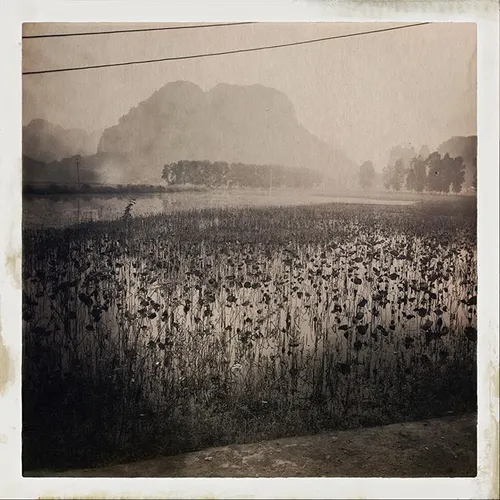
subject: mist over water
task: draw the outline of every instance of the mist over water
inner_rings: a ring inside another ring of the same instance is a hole
[[[56,227],[76,224],[79,210],[82,221],[91,220],[111,220],[120,218],[131,199],[135,199],[134,215],[138,216],[208,208],[263,206],[278,206],[333,203],[377,204],[398,205],[411,205],[414,201],[371,198],[331,196],[299,190],[242,190],[234,189],[229,191],[220,189],[201,192],[191,192],[127,195],[105,195],[65,196],[55,195],[26,197],[23,204],[23,224],[27,227]]]

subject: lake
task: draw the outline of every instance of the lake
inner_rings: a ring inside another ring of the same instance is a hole
[[[61,227],[78,223],[78,213],[81,221],[96,220],[112,220],[121,217],[131,200],[136,200],[132,209],[132,215],[140,216],[184,210],[227,207],[271,206],[303,205],[329,203],[382,204],[393,205],[410,205],[414,201],[377,199],[373,198],[328,196],[323,194],[288,189],[268,191],[269,190],[237,189],[230,190],[215,189],[204,191],[189,191],[169,193],[158,193],[111,195],[67,195],[23,196],[23,227]]]

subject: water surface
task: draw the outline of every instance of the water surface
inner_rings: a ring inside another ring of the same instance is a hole
[[[295,190],[251,190],[237,189],[229,190],[216,189],[197,192],[154,193],[126,195],[64,195],[24,196],[23,201],[23,227],[54,227],[72,225],[80,221],[93,220],[112,220],[121,217],[129,203],[134,200],[132,215],[140,216],[184,210],[226,207],[270,206],[305,205],[327,203],[383,204],[392,205],[408,205],[414,202],[409,201],[330,196]]]

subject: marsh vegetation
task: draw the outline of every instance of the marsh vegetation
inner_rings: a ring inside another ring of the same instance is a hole
[[[329,203],[305,206],[195,209],[134,218],[130,209],[120,220],[95,222],[67,228],[23,229],[23,469],[83,466],[185,452],[211,446],[319,432],[323,430],[378,425],[476,409],[477,274],[475,198],[458,201],[402,206]]]

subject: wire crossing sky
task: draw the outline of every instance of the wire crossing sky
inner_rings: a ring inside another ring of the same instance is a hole
[[[84,32],[68,33],[54,33],[30,35],[22,36],[23,39],[57,38],[62,37],[88,36],[101,35],[118,34],[163,31],[209,28],[219,27],[238,26],[253,24],[253,22],[240,22],[238,23],[222,23],[214,24],[192,25],[184,26],[184,25],[154,28],[132,29]]]
[[[382,29],[351,33],[347,34],[299,41],[281,44],[256,47],[223,51],[219,52],[195,54],[177,57],[168,57],[153,59],[106,64],[87,66],[54,69],[34,71],[25,71],[22,75],[29,75],[77,71],[114,67],[144,64],[183,60],[228,55],[238,54],[289,47],[322,42],[353,37],[377,34],[391,31],[404,29],[431,24],[427,22]]]
[[[387,161],[390,149],[397,145],[427,146],[432,150],[451,137],[476,135],[476,25],[472,23],[416,23],[409,29],[400,23],[294,22],[290,23],[256,23],[207,29],[178,29],[161,33],[142,30],[177,26],[173,24],[32,23],[23,25],[24,36],[133,29],[141,30],[130,34],[103,36],[74,36],[23,40],[23,125],[39,117],[64,128],[78,128],[97,133],[119,122],[120,118],[166,84],[175,81],[190,81],[206,92],[220,83],[244,86],[259,84],[283,92],[291,102],[298,120],[312,134],[342,150],[357,164],[371,159],[380,170]]]

